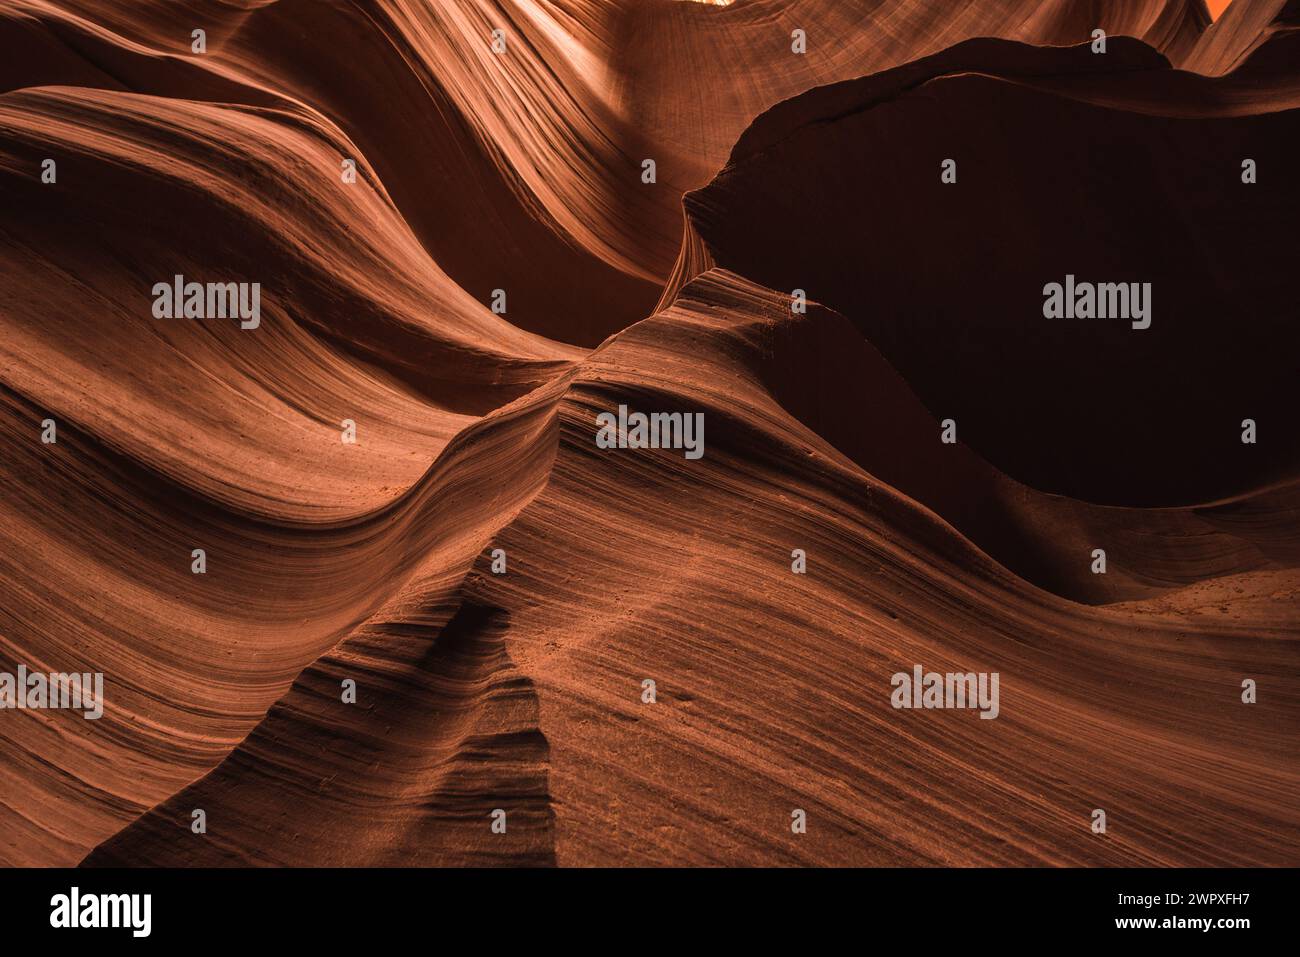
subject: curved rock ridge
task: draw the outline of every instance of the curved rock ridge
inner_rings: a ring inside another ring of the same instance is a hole
[[[9,215],[0,229],[0,260],[12,278],[0,313],[5,435],[16,451],[4,459],[3,532],[6,545],[4,671],[18,667],[103,672],[110,706],[98,722],[64,712],[6,711],[1,735],[8,792],[31,801],[0,813],[0,845],[12,863],[76,863],[90,847],[221,760],[309,664],[389,600],[418,566],[453,567],[480,507],[489,525],[526,475],[519,447],[495,450],[482,470],[451,447],[481,416],[565,372],[582,351],[519,331],[452,283],[428,256],[380,185],[344,187],[333,173],[343,138],[336,127],[272,111],[92,89],[45,87],[0,95],[0,179]],[[259,326],[243,330],[235,320],[157,319],[151,290],[179,275],[192,280],[257,281],[265,292]],[[429,527],[431,503],[468,484],[476,490],[448,528]],[[40,182],[41,157],[58,156],[58,183]],[[44,422],[56,423],[57,441],[41,443]],[[459,462],[451,476],[438,469],[442,455]],[[195,548],[204,552],[203,576],[192,573]],[[512,476],[498,483],[491,474],[506,461]],[[343,441],[350,422],[359,441]]]
[[[780,0],[328,0],[9,0],[0,19],[0,670],[103,673],[103,717],[58,708],[0,708],[0,864],[29,866],[774,865],[1293,865],[1300,861],[1300,507],[1291,275],[1300,32],[1290,0],[1237,0],[1213,27],[1202,0]],[[1151,282],[1151,325],[1045,317],[1045,283]],[[900,706],[897,684],[917,671],[998,678],[999,697],[950,708]],[[631,411],[696,424],[695,439],[646,449],[601,425]]]
[[[543,484],[553,457],[557,384],[465,431],[438,470],[445,480],[431,482],[421,510],[394,534],[397,546],[426,553],[404,584],[333,648],[304,671],[241,745],[218,768],[100,846],[85,861],[91,865],[133,865],[145,862],[216,866],[280,865],[553,864],[550,805],[546,779],[547,743],[538,726],[536,697],[529,679],[514,668],[504,642],[510,621],[504,610],[472,601],[471,562],[496,531]],[[487,804],[508,806],[508,842],[492,839]],[[195,808],[211,823],[211,839],[192,840]],[[354,702],[345,701],[348,681],[355,692]],[[450,538],[430,540],[430,529]]]
[[[10,864],[74,864],[91,847],[219,762],[284,694],[301,669],[390,608],[406,608],[406,596],[426,582],[456,581],[491,532],[544,481],[554,444],[544,441],[548,420],[542,394],[522,408],[506,407],[458,434],[419,480],[389,505],[362,516],[311,522],[262,519],[191,492],[70,425],[60,430],[56,453],[33,450],[5,462],[5,607],[2,648],[7,669],[103,672],[105,714],[92,722],[70,711],[6,711],[0,739],[7,793],[27,796],[0,814],[0,843]],[[7,392],[4,432],[8,440],[30,450],[30,430],[41,413]],[[198,542],[206,553],[206,574],[191,575],[190,550]]]

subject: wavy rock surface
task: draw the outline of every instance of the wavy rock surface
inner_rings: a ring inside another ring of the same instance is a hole
[[[1142,602],[1089,610],[1036,589],[1002,569],[933,512],[870,475],[784,407],[763,379],[799,359],[831,363],[854,333],[844,317],[820,310],[795,324],[783,297],[726,273],[709,273],[685,289],[672,308],[614,338],[579,367],[558,408],[558,452],[546,486],[490,543],[513,557],[508,575],[493,576],[485,554],[465,581],[453,622],[434,638],[419,627],[377,641],[368,628],[308,670],[257,731],[218,769],[96,850],[89,864],[391,863],[401,846],[372,858],[373,832],[417,846],[420,860],[580,864],[1101,864],[1284,863],[1294,856],[1287,796],[1297,784],[1292,750],[1297,692],[1293,625],[1300,569],[1216,577],[1233,611],[1204,619],[1192,608]],[[614,456],[594,448],[594,415],[621,402],[637,408],[702,408],[708,427],[708,482],[691,481],[691,464],[671,450]],[[907,665],[1000,671],[1006,712],[990,723],[963,712],[895,712],[881,689]],[[445,690],[470,645],[491,674],[471,719]],[[1244,709],[1223,673],[1243,665],[1269,677],[1272,701]],[[360,674],[375,706],[349,709],[332,693],[343,674]],[[923,445],[938,429],[918,416],[895,433],[895,450]],[[1098,841],[1087,826],[1094,805],[1125,825],[1111,841]],[[190,809],[204,807],[221,836],[190,840]],[[911,399],[896,377],[871,397],[891,409]],[[520,823],[494,842],[486,814],[499,806]],[[801,837],[788,830],[796,806],[819,824]],[[807,550],[809,575],[790,575],[791,549]],[[641,682],[656,680],[658,703],[642,704]],[[437,843],[463,828],[466,842],[445,850]],[[1039,520],[1058,520],[1049,501],[1037,503]],[[443,621],[425,594],[420,613]],[[323,780],[322,754],[337,755]],[[1183,787],[1195,767],[1196,792]]]
[[[1085,42],[1094,28],[1139,36],[1171,55],[1199,35],[1209,18],[1194,0],[1076,3],[1059,0],[970,4],[955,16],[947,0],[795,0],[750,0],[722,8],[675,0],[447,0],[432,5],[405,0],[181,0],[14,0],[0,15],[0,40],[26,53],[0,68],[0,87],[70,84],[210,101],[279,107],[339,125],[354,145],[340,154],[359,157],[395,200],[431,255],[462,287],[484,302],[497,287],[510,290],[512,321],[553,338],[590,346],[651,312],[679,246],[681,193],[709,181],[748,122],[776,102],[821,84],[876,72],[974,36],[993,35],[1055,45]],[[190,56],[193,29],[207,30],[208,54]],[[807,54],[790,52],[795,28],[808,34]],[[641,183],[642,161],[657,162],[655,185]],[[503,30],[506,54],[492,52],[492,31]]]
[[[1289,177],[1299,104],[1294,3],[1238,0],[1214,26],[1201,2],[744,1],[721,7],[673,0],[11,1],[0,12],[0,219],[0,472],[0,666],[104,672],[106,707],[97,722],[63,711],[0,711],[0,862],[25,865],[788,864],[1294,864],[1299,861],[1300,505],[1289,240],[1300,199]],[[1040,288],[1067,273],[1154,283],[1152,329],[1044,320]],[[262,283],[262,322],[153,318],[150,288],[176,275]],[[1001,714],[892,709],[890,676],[912,668],[1000,673]],[[618,407],[704,413],[705,451],[597,449],[595,415]],[[939,183],[942,158],[958,158],[958,184]],[[1245,416],[1259,420],[1259,444],[1239,442]],[[1098,26],[1110,34],[1105,57],[1085,46]],[[1240,182],[1242,157],[1258,161],[1259,183]],[[1241,703],[1242,678],[1260,683],[1258,704]],[[1108,550],[1107,575],[1089,571],[1094,547]],[[1092,809],[1106,809],[1109,834],[1090,832]],[[191,549],[206,549],[207,574],[191,574]],[[790,312],[793,288],[812,299],[806,315]],[[792,30],[807,30],[808,54],[790,52]],[[791,833],[792,809],[807,811],[808,833]],[[807,551],[807,575],[791,573],[792,550]],[[949,416],[961,441],[938,441]]]

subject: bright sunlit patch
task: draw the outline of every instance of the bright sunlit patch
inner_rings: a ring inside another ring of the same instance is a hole
[[[1208,0],[1208,8],[1212,19],[1217,20],[1228,6],[1231,0]]]

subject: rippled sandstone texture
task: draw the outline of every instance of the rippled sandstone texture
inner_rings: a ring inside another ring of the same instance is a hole
[[[0,472],[0,666],[104,672],[106,713],[96,722],[65,711],[0,711],[0,860],[7,864],[1300,864],[1300,466],[1293,288],[1300,7],[1292,0],[1237,0],[1214,24],[1200,2],[744,0],[722,7],[669,0],[10,0],[0,6]],[[1041,286],[1066,274],[1153,282],[1153,326],[1043,319]],[[1001,714],[892,709],[890,677],[914,666],[1001,675]],[[149,288],[176,275],[261,283],[262,323],[152,317]],[[704,412],[706,453],[596,448],[596,414],[619,408]],[[191,549],[207,551],[207,574],[191,574]],[[939,442],[945,418],[958,422],[958,444]],[[1093,548],[1107,550],[1107,574],[1091,573]],[[42,420],[58,422],[57,444],[40,442]]]

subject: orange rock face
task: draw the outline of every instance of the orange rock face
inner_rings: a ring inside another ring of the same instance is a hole
[[[10,0],[0,18],[0,864],[21,865],[1300,865],[1300,446],[1293,233],[1300,216],[1300,18],[1287,0],[1239,0],[1214,16],[1201,1],[641,0]],[[37,694],[27,675],[102,675],[102,717]]]

